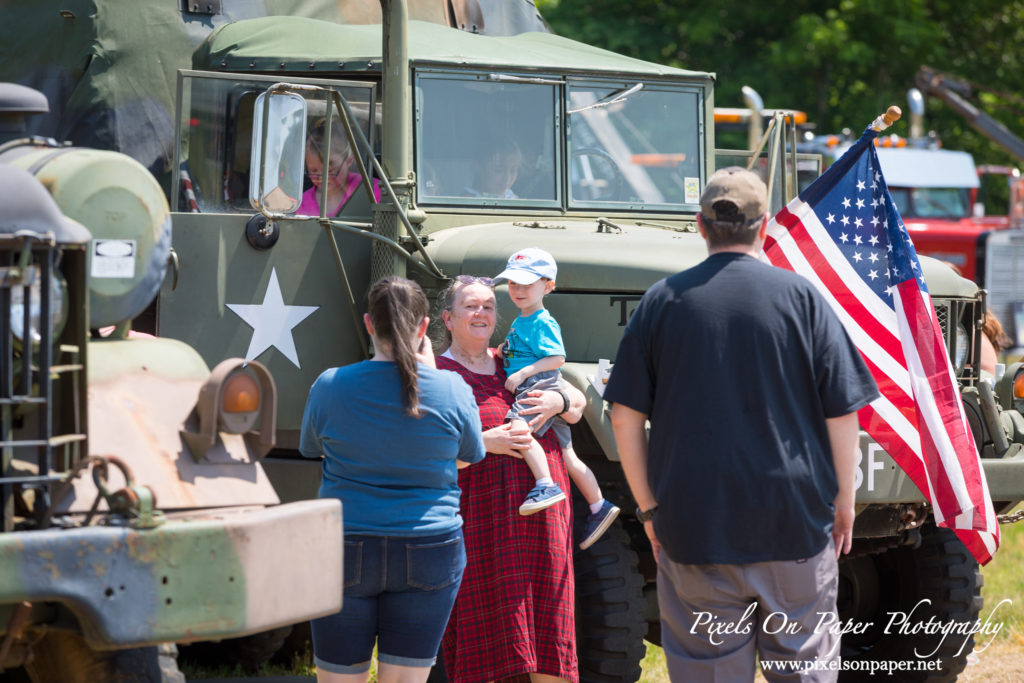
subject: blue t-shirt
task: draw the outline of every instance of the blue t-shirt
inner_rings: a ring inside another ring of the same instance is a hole
[[[483,459],[485,453],[478,409],[469,386],[457,375],[419,364],[420,419],[405,415],[397,365],[387,361],[365,361],[324,371],[311,387],[304,413],[299,448],[304,457],[324,457],[320,497],[342,499],[345,533],[385,536],[435,535],[455,530],[462,525],[456,459],[473,464]]]
[[[513,321],[503,349],[507,373],[511,374],[542,358],[553,356],[565,356],[565,351],[558,322],[554,318],[546,309],[542,309],[528,316],[519,316]]]

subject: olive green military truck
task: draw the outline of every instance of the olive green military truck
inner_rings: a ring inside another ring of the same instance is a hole
[[[434,296],[455,274],[494,275],[510,253],[536,245],[552,252],[559,264],[558,289],[545,300],[563,327],[568,361],[563,374],[589,397],[584,421],[574,428],[574,443],[596,473],[607,496],[632,511],[599,387],[601,359],[613,359],[623,328],[642,293],[657,279],[701,261],[707,253],[694,225],[700,190],[716,166],[741,162],[759,168],[768,180],[775,210],[792,195],[804,161],[788,154],[783,122],[773,128],[760,152],[717,150],[713,136],[714,75],[650,64],[538,31],[496,36],[485,26],[415,14],[430,3],[383,1],[382,24],[320,22],[309,15],[197,22],[208,30],[177,82],[171,189],[175,267],[158,294],[156,332],[189,343],[210,365],[232,355],[260,361],[273,373],[278,388],[277,447],[262,462],[282,498],[290,500],[315,496],[319,468],[297,457],[298,429],[308,388],[323,368],[364,359],[369,350],[359,320],[369,283],[390,273],[407,274]],[[884,625],[886,612],[909,610],[926,597],[936,620],[968,622],[981,610],[978,566],[951,533],[935,528],[925,498],[867,435],[862,436],[855,553],[842,561],[841,618]],[[646,639],[658,642],[654,562],[640,525],[627,514],[597,544],[576,554],[577,630],[582,679],[636,681]],[[935,261],[922,260],[994,499],[1002,512],[1024,498],[1024,423],[1018,402],[1024,400],[1024,370],[1014,365],[994,389],[981,379],[978,354],[985,294]],[[302,132],[321,120],[354,151],[361,186],[339,217],[295,216],[302,179]],[[843,656],[868,660],[915,659],[914,649],[943,661],[933,680],[951,679],[964,667],[971,646],[925,634],[889,635],[875,631],[845,636]],[[516,159],[503,187],[486,189],[482,180],[496,156]],[[368,175],[380,181],[382,201],[373,202]],[[515,312],[499,290],[505,325]],[[480,1],[481,9],[523,4]],[[439,4],[471,8],[475,2]]]
[[[47,111],[46,99],[36,90],[0,83],[0,569],[0,680],[52,682],[181,681],[172,643],[246,635],[339,609],[341,602],[341,511],[338,501],[303,501],[282,506],[259,462],[273,444],[277,399],[275,384],[264,366],[238,358],[220,360],[212,372],[196,350],[178,340],[127,333],[131,319],[146,307],[161,284],[168,261],[171,218],[166,200],[154,177],[137,162],[120,153],[79,148],[24,136],[23,116]],[[284,596],[270,590],[281,581],[295,586]]]
[[[779,125],[762,153],[715,150],[712,131],[714,76],[637,61],[545,33],[485,37],[425,22],[407,21],[400,3],[387,3],[384,26],[341,26],[298,18],[254,19],[217,28],[194,53],[193,69],[180,73],[174,243],[181,263],[176,289],[166,284],[159,298],[158,331],[191,343],[208,359],[247,354],[265,361],[278,380],[282,398],[278,424],[279,448],[264,462],[283,495],[311,496],[317,469],[292,456],[307,388],[324,367],[360,360],[367,351],[358,321],[367,284],[388,273],[408,274],[435,295],[455,274],[494,275],[515,249],[537,245],[553,253],[559,264],[558,288],[545,301],[562,326],[567,350],[566,377],[589,395],[585,420],[575,428],[575,441],[612,499],[631,510],[604,404],[596,387],[600,359],[613,359],[622,330],[641,295],[653,281],[703,260],[706,251],[694,225],[700,189],[717,164],[747,161],[767,174],[776,209],[793,193],[795,163]],[[937,619],[970,621],[981,608],[977,565],[951,533],[935,527],[923,496],[867,435],[862,437],[856,551],[842,562],[841,617],[884,625],[886,612],[908,610],[927,597]],[[593,547],[576,555],[579,657],[584,680],[636,680],[645,637],[658,639],[653,560],[639,525],[628,516]],[[1016,366],[992,392],[977,368],[984,292],[930,260],[924,266],[992,490],[1001,510],[1024,498],[1023,422],[1012,397]],[[378,176],[383,201],[374,204],[366,181],[339,218],[293,215],[302,184],[301,168],[302,127],[329,116],[336,116],[331,135],[343,136],[360,161],[350,172]],[[914,650],[943,659],[939,678],[955,677],[971,648],[923,634],[901,636],[870,631],[845,637],[843,654],[850,659],[914,659]],[[500,156],[516,160],[502,187],[484,188],[487,166]],[[515,312],[499,291],[506,323]]]

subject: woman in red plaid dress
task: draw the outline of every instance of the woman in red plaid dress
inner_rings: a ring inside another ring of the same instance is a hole
[[[480,411],[485,446],[490,456],[475,466],[460,472],[461,508],[468,566],[441,646],[447,674],[451,683],[478,683],[527,676],[535,683],[579,680],[575,642],[571,507],[567,500],[533,516],[520,516],[518,506],[536,482],[517,451],[526,447],[532,437],[524,428],[514,429],[504,420],[514,396],[503,388],[506,377],[502,364],[488,344],[496,323],[494,294],[490,280],[460,276],[445,295],[442,319],[452,338],[450,348],[437,361],[437,368],[458,372],[472,389]],[[549,432],[539,440],[547,455],[553,479],[566,491],[569,481],[557,441]],[[538,392],[536,412],[544,419],[562,411],[564,403],[558,392]],[[581,393],[571,390],[571,411],[563,416],[572,423],[579,419],[584,401]]]

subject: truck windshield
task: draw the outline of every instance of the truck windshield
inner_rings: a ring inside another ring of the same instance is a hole
[[[955,219],[965,218],[970,216],[968,190],[961,188],[890,188],[890,192],[902,218],[932,218]]]
[[[701,163],[696,123],[699,117],[697,93],[659,88],[646,84],[608,84],[572,82],[568,91],[569,181],[571,204],[581,206],[626,202],[639,208],[647,208],[696,204],[699,197]]]
[[[700,90],[659,83],[628,81],[615,82],[496,74],[461,74],[419,72],[416,81],[417,140],[416,161],[419,200],[422,204],[535,206],[539,208],[614,208],[626,210],[693,210],[698,201],[705,161],[701,157],[699,122],[704,113]]]
[[[420,200],[424,203],[466,204],[521,203],[557,205],[560,192],[555,180],[558,148],[555,135],[557,82],[547,83],[528,78],[503,80],[483,75],[470,76],[429,74],[419,77],[417,88],[417,164]]]

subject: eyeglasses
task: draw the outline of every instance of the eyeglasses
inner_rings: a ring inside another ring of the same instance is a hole
[[[494,279],[487,277],[482,277],[460,274],[455,277],[455,281],[459,283],[468,285],[473,284],[479,284],[493,289],[495,283]]]
[[[307,176],[312,180],[319,180],[324,177],[324,173],[317,173],[307,172]],[[336,170],[332,172],[328,168],[329,172],[326,177],[333,179],[338,177],[342,173],[341,169]]]

